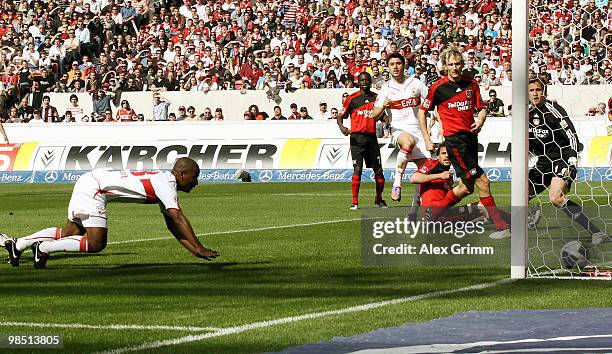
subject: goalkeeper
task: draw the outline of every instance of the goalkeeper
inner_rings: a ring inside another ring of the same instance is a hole
[[[529,153],[537,157],[537,164],[529,170],[529,196],[530,200],[548,188],[550,201],[555,207],[560,209],[592,235],[592,244],[597,245],[609,237],[600,231],[588,218],[583,212],[581,207],[566,196],[577,173],[577,158],[580,144],[575,129],[566,112],[559,104],[546,99],[545,86],[538,78],[529,80],[528,91],[530,103],[529,108]]]

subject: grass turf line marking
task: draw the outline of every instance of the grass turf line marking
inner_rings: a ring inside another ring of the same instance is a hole
[[[367,353],[372,354],[381,353],[401,353],[410,354],[414,353],[433,354],[450,353],[456,351],[463,351],[474,348],[476,352],[481,352],[476,349],[477,347],[513,344],[535,343],[539,343],[555,341],[570,341],[587,339],[612,338],[612,334],[607,334],[603,335],[568,336],[549,338],[530,338],[517,340],[501,341],[486,341],[469,343],[453,344],[433,344],[419,345],[407,347],[399,347],[376,349],[369,349],[352,352],[352,354],[363,354]],[[505,349],[502,351],[495,350],[495,348],[489,348],[486,353],[528,352],[531,352],[537,349],[524,348],[520,349]],[[609,349],[607,348],[591,348],[599,351]],[[552,348],[542,348],[544,352],[548,351]],[[585,351],[587,348],[581,349],[581,351]],[[563,350],[567,351],[567,347]]]
[[[250,232],[271,230],[288,228],[297,227],[303,227],[321,225],[338,223],[358,221],[362,218],[352,218],[350,219],[343,219],[326,221],[307,223],[286,225],[282,225],[249,229],[234,230],[203,233],[197,234],[198,237],[203,236],[230,234]],[[172,237],[156,237],[158,238],[138,239],[112,242],[108,242],[108,245],[117,244],[122,244],[142,242],[161,240],[170,239],[175,239]]]
[[[103,330],[107,329],[120,330],[128,330],[132,329],[137,330],[162,330],[177,331],[212,332],[220,330],[222,328],[208,327],[178,326],[156,325],[126,325],[122,324],[100,325],[96,325],[73,323],[45,323],[23,322],[10,322],[0,322],[0,326],[34,327],[47,328],[58,328],[81,329],[98,329]]]
[[[233,327],[223,328],[217,331],[203,334],[185,336],[172,339],[156,341],[97,353],[98,354],[117,354],[129,352],[138,351],[182,344],[212,338],[242,333],[247,331],[279,325],[332,316],[366,311],[383,307],[448,295],[469,291],[489,288],[514,281],[514,279],[504,279],[493,282],[483,283],[457,289],[439,291],[401,298],[354,306],[341,309],[306,314],[298,316],[286,317],[274,320],[264,321],[247,324]]]

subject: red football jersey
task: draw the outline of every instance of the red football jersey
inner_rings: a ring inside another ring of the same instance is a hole
[[[421,109],[428,111],[433,110],[436,106],[444,131],[444,137],[460,132],[470,132],[472,124],[475,122],[474,113],[479,111],[485,107],[481,97],[478,83],[475,80],[463,77],[459,82],[452,81],[445,77],[434,83],[430,89],[427,97],[421,105]]]
[[[447,179],[438,179],[420,184],[420,191],[422,204],[424,207],[433,206],[441,206],[441,202],[444,200],[446,195],[453,185],[453,179],[452,175]],[[437,174],[449,170],[451,166],[444,166],[437,160],[429,159],[414,173],[431,174]]]
[[[363,133],[376,134],[376,121],[371,114],[376,100],[377,94],[373,92],[369,95],[364,94],[360,91],[358,91],[347,97],[344,102],[344,109],[343,116],[350,115],[351,119],[351,133]]]

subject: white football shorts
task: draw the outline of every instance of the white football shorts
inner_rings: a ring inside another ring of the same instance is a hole
[[[99,183],[91,172],[87,172],[78,179],[73,190],[68,209],[68,219],[84,227],[98,227],[107,228],[106,199],[106,195],[101,192]]]
[[[416,129],[404,130],[392,127],[391,128],[391,142],[399,148],[398,141],[400,135],[404,133],[410,134],[415,140],[416,144],[413,149],[411,156],[408,157],[410,161],[426,158],[428,159],[431,158],[431,154],[426,148],[420,129]]]

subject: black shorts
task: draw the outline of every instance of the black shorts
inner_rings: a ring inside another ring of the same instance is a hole
[[[448,155],[458,177],[468,180],[475,179],[481,176],[484,172],[478,164],[478,140],[476,134],[464,132],[459,132],[444,138],[444,142],[447,149]]]
[[[569,164],[562,158],[552,160],[544,157],[539,159],[535,166],[529,170],[528,175],[530,186],[530,197],[533,197],[542,192],[550,186],[553,177],[557,177],[563,179],[567,184],[569,189],[570,188],[577,175],[577,170],[575,166]]]
[[[351,133],[350,138],[350,146],[353,165],[357,164],[362,165],[364,160],[367,168],[375,168],[381,166],[381,160],[380,149],[378,143],[377,138],[374,134],[356,133]]]

